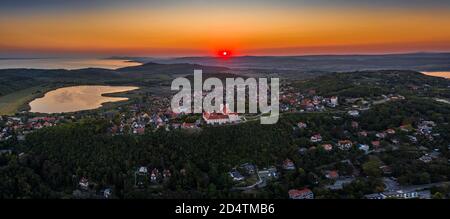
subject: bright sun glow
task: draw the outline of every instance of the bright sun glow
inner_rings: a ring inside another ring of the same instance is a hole
[[[218,55],[223,58],[226,58],[231,57],[231,52],[227,50],[222,50],[218,52]]]

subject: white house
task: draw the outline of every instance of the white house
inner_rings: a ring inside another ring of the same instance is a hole
[[[359,150],[361,150],[365,152],[367,154],[368,153],[370,148],[369,147],[368,145],[364,144],[359,144],[358,146]]]
[[[336,106],[338,105],[338,97],[336,96],[334,96],[330,98],[330,101],[331,105]]]
[[[359,116],[359,111],[355,110],[352,110],[348,111],[348,113],[350,116],[357,117]]]
[[[292,189],[288,191],[289,197],[291,199],[314,199],[314,195],[312,191],[310,189],[306,188],[305,188],[301,190],[293,189]]]
[[[211,125],[218,124],[222,124],[238,122],[240,121],[240,117],[239,117],[238,113],[232,112],[230,112],[228,104],[225,105],[221,104],[221,109],[223,109],[222,112],[217,113],[211,112],[204,112],[203,114],[203,118],[207,124]]]
[[[349,140],[342,140],[338,142],[338,148],[342,150],[349,150],[353,145],[353,143]]]
[[[314,143],[322,141],[322,136],[320,134],[316,134],[312,136],[311,136],[310,140],[312,140],[310,141]]]

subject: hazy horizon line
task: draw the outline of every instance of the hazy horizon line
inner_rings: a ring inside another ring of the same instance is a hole
[[[69,54],[64,55],[13,55],[15,56],[0,55],[0,59],[6,60],[11,59],[11,60],[18,59],[53,59],[76,58],[88,58],[111,59],[138,58],[166,58],[170,59],[185,58],[217,58],[217,56],[211,55],[126,55],[128,54],[118,55],[113,54],[111,55],[93,55],[85,54],[81,55]],[[316,53],[308,54],[269,54],[265,55],[259,54],[251,55],[253,54],[248,54],[232,56],[229,58],[252,57],[292,57],[315,56],[368,56],[391,55],[399,55],[422,54],[450,54],[450,51],[415,51],[411,52],[371,52],[363,53],[365,52],[355,53],[324,53],[314,54]]]

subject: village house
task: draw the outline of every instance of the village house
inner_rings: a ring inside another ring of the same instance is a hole
[[[302,122],[298,122],[297,125],[298,128],[302,129],[307,128],[307,124]]]
[[[314,199],[314,195],[312,191],[310,189],[306,188],[300,190],[296,189],[292,189],[288,191],[289,197],[291,199]]]
[[[168,169],[164,169],[163,172],[163,178],[166,179],[170,178],[171,176],[171,171]]]
[[[322,141],[322,137],[321,134],[316,134],[312,136],[311,136],[310,140],[312,141],[310,142],[316,143]]]
[[[160,176],[159,170],[156,168],[154,168],[151,173],[150,176],[150,180],[152,183],[156,183]]]
[[[181,124],[181,128],[184,129],[193,129],[197,128],[196,124],[194,123],[187,123],[185,122]]]
[[[374,148],[376,149],[380,148],[381,144],[380,141],[372,141],[371,143]]]
[[[384,175],[388,175],[392,174],[392,169],[391,167],[387,165],[382,165],[384,166],[380,166],[379,168],[382,172]]]
[[[228,173],[230,174],[230,175],[234,181],[241,181],[245,179],[241,174],[240,172],[239,172],[235,169],[234,169]]]
[[[338,172],[335,170],[331,170],[333,171],[326,171],[325,177],[328,179],[333,179],[333,180],[338,178],[339,176]]]
[[[79,184],[80,188],[84,190],[88,190],[89,188],[89,182],[87,178],[83,177],[82,177],[79,182]]]
[[[363,144],[359,144],[358,147],[358,149],[362,151],[366,154],[370,153],[369,152],[369,148],[370,150],[369,145]]]
[[[407,136],[412,143],[417,143],[418,139],[417,141],[417,137],[411,135],[407,135]]]
[[[436,153],[434,152],[430,154],[425,154],[419,158],[419,160],[425,163],[429,163],[430,162],[434,159],[438,158],[439,153],[438,152]]]
[[[106,200],[107,199],[111,198],[112,194],[112,189],[108,188],[107,188],[103,190],[103,196]]]
[[[211,125],[220,124],[218,125],[229,123],[235,123],[240,121],[240,117],[239,117],[238,113],[232,112],[230,112],[228,104],[224,106],[225,105],[221,104],[221,109],[223,109],[222,111],[218,113],[210,112],[204,112],[203,114],[203,118],[206,123],[207,124]]]
[[[363,137],[367,137],[368,135],[369,134],[365,131],[362,131],[358,132],[358,135]]]
[[[143,166],[140,167],[136,169],[134,176],[135,178],[135,184],[136,186],[140,186],[144,185],[144,183],[147,179],[148,175],[148,171],[147,167]]]
[[[390,101],[392,101],[405,100],[406,98],[404,96],[396,94],[389,94],[388,97]]]
[[[423,192],[419,192],[414,190],[408,191],[399,190],[395,191],[390,191],[366,195],[364,197],[367,199],[414,199],[429,198],[429,190]]]
[[[351,124],[352,128],[357,129],[359,127],[359,123],[355,121],[352,121]]]
[[[349,150],[353,145],[353,143],[349,140],[340,140],[337,145],[340,150]]]
[[[138,173],[144,175],[145,175],[149,172],[148,171],[147,167],[142,166],[138,168]]]
[[[181,128],[181,124],[179,123],[172,123],[171,125],[173,129],[177,129]]]
[[[295,170],[295,166],[293,162],[289,159],[285,159],[283,163],[283,169],[288,170]]]
[[[334,147],[330,144],[323,144],[322,146],[325,151],[331,151],[333,148]]]
[[[143,135],[145,132],[145,127],[140,127],[142,126],[135,128],[133,130],[133,134]]]
[[[330,99],[330,103],[331,107],[336,107],[338,104],[339,106],[338,101],[338,97],[336,96],[332,96]]]
[[[425,135],[430,135],[432,133],[433,127],[437,126],[436,125],[435,122],[431,121],[423,121],[419,123],[418,128],[419,133]]]
[[[256,166],[252,164],[248,163],[244,163],[246,164],[243,164],[239,167],[242,168],[244,170],[247,175],[252,175],[256,173]]]
[[[385,138],[386,138],[387,135],[385,134],[387,133],[381,132],[377,133],[376,136],[378,138],[382,138],[380,139]]]
[[[345,185],[351,184],[355,179],[355,177],[340,177],[333,182],[335,183],[328,185],[324,187],[331,190],[339,190],[343,189]]]
[[[298,153],[301,155],[305,155],[307,153],[308,149],[304,147],[302,147],[298,149]]]
[[[391,135],[396,133],[394,129],[388,129],[385,131],[387,134],[391,134]]]
[[[186,176],[187,172],[185,168],[181,168],[183,169],[179,169],[181,170],[179,171],[182,176]]]
[[[400,140],[396,139],[391,139],[391,141],[392,143],[397,145],[398,144],[400,143]]]
[[[20,141],[25,141],[26,140],[26,136],[23,134],[18,134],[17,136],[17,140]]]
[[[274,167],[268,167],[270,168],[265,168],[261,170],[258,171],[258,175],[261,180],[266,181],[279,178],[278,177],[278,173],[276,168]]]
[[[332,116],[333,120],[341,120],[342,118],[343,117],[336,116]]]
[[[314,105],[310,99],[303,99],[301,102],[300,106],[301,108],[306,110],[307,111],[314,111]]]
[[[351,110],[347,112],[348,114],[349,115],[353,117],[358,117],[359,115],[359,111],[355,110]]]
[[[399,127],[401,131],[408,132],[412,130],[412,129],[411,125],[402,125]]]
[[[8,155],[12,154],[12,150],[10,149],[4,149],[0,150],[0,155],[8,154]]]

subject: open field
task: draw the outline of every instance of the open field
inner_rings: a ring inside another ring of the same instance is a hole
[[[27,103],[38,97],[46,92],[54,87],[43,85],[39,86],[37,86],[17,91],[18,92],[11,93],[0,97],[0,115],[11,115],[21,110],[25,110],[27,107]]]
[[[89,84],[87,83],[80,83],[82,84],[74,83],[70,84],[60,83],[47,84],[43,85],[35,86],[17,91],[0,97],[0,115],[13,115],[18,112],[25,110],[29,110],[28,103],[37,98],[44,95],[47,92],[59,88],[69,86]],[[103,110],[117,107],[130,102],[131,100],[142,97],[147,93],[161,93],[160,89],[156,87],[137,85],[141,88],[135,91],[127,92],[116,93],[106,94],[103,96],[114,97],[125,97],[131,99],[127,101],[122,101],[115,103],[105,103],[101,109]],[[126,85],[135,85],[132,83],[127,83]],[[166,88],[167,92],[170,92],[170,88]],[[111,86],[119,85],[120,84],[115,84]]]

